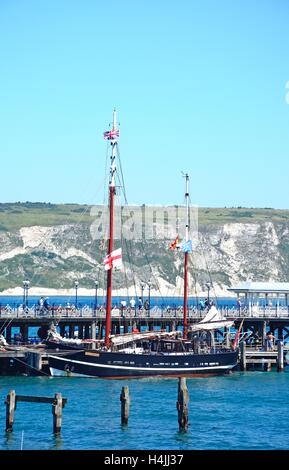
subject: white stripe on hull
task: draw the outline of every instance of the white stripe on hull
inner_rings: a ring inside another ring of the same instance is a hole
[[[172,368],[163,367],[165,368],[151,367],[143,367],[123,366],[119,365],[97,364],[88,362],[73,360],[56,356],[49,356],[55,358],[58,360],[71,363],[90,366],[98,368],[116,369],[125,370],[139,371],[143,371],[148,372],[146,371],[175,372],[187,372],[191,371],[210,370],[221,369],[225,370],[228,369],[232,369],[236,364],[209,366],[203,367],[192,367],[182,368],[178,367]]]

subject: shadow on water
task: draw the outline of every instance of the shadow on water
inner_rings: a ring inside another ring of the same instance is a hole
[[[13,432],[6,432],[5,430],[4,435],[4,442],[6,445],[8,450],[9,449],[16,448],[16,441],[15,436]],[[20,449],[20,444],[19,447]]]
[[[57,435],[59,436],[53,436],[51,440],[52,441],[50,446],[49,449],[52,450],[59,450],[63,449],[63,447],[64,443],[62,438],[61,435]]]
[[[189,428],[188,430],[184,431],[179,431],[175,432],[174,439],[177,444],[179,444],[176,446],[180,449],[186,449],[191,448],[192,444],[192,434]]]

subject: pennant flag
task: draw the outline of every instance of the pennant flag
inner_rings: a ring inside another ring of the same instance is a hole
[[[119,130],[117,129],[115,130],[111,130],[104,132],[104,139],[107,140],[116,140],[119,135]]]
[[[179,235],[177,235],[176,239],[169,245],[169,249],[171,250],[175,250],[174,249],[178,248],[179,242],[180,244]]]
[[[115,250],[105,257],[104,262],[105,270],[109,270],[113,268],[120,268],[122,265],[122,249],[120,248],[116,250]]]
[[[180,247],[183,252],[187,253],[191,253],[192,251],[192,240],[187,240],[189,241],[184,241],[181,245],[181,247]]]

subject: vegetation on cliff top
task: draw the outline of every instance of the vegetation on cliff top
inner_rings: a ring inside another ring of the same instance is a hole
[[[44,226],[49,226],[73,223],[91,223],[94,217],[90,215],[91,206],[87,205],[71,204],[56,204],[36,202],[28,202],[22,203],[19,202],[15,203],[0,203],[0,231],[13,231],[25,227],[37,225]],[[201,207],[198,209],[199,215],[199,223],[203,225],[222,225],[226,223],[259,223],[271,221],[280,223],[285,222],[289,223],[289,210],[281,210],[269,208],[220,208],[205,208]]]

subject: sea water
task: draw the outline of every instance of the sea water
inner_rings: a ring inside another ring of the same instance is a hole
[[[189,409],[189,429],[187,433],[179,433],[178,426],[176,404],[178,379],[152,379],[109,380],[82,378],[16,377],[0,377],[1,402],[0,411],[0,449],[5,450],[29,449],[38,450],[74,449],[79,450],[120,450],[124,449],[139,450],[159,449],[202,450],[289,449],[289,369],[282,373],[272,372],[234,372],[230,375],[215,377],[186,379],[190,398]],[[12,433],[5,433],[5,410],[4,401],[7,394],[12,388],[19,394],[54,397],[55,392],[60,392],[68,401],[63,411],[63,421],[61,437],[54,437],[52,433],[52,413],[50,404],[18,403],[15,415],[14,429]],[[120,423],[120,391],[125,384],[129,386],[131,401],[130,413],[128,426],[122,427]]]

